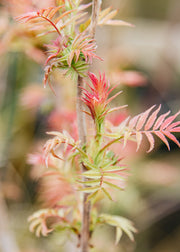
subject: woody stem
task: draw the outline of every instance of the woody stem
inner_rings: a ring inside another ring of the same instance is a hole
[[[83,113],[83,103],[81,99],[82,95],[82,87],[84,86],[83,79],[81,76],[78,76],[77,89],[77,115],[78,129],[78,133],[81,146],[81,147],[85,146],[86,142],[86,126],[85,113]],[[89,240],[89,235],[90,215],[90,202],[86,203],[88,194],[84,194],[83,197],[83,202],[82,217],[82,221],[81,240],[81,252],[88,252]],[[83,163],[82,162],[81,167],[82,172],[86,170],[86,169]]]
[[[85,114],[83,111],[83,103],[81,99],[82,97],[82,88],[84,85],[83,78],[80,76],[78,76],[77,87],[77,117],[78,129],[79,139],[82,147],[86,145],[86,125]],[[83,252],[88,252],[89,250],[90,227],[90,214],[91,206],[90,202],[87,202],[87,200],[88,194],[84,193],[83,196],[82,222],[81,239],[81,247],[80,251]],[[98,14],[101,3],[101,0],[93,0],[92,7],[92,12],[91,27],[90,34],[93,39],[95,35],[95,33],[96,27],[98,19]],[[82,162],[81,167],[82,171],[86,171],[86,167],[85,167]]]

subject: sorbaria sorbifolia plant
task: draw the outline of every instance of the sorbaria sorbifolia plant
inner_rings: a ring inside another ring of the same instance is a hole
[[[105,223],[115,227],[116,229],[116,244],[120,240],[123,230],[133,241],[133,234],[136,230],[131,222],[123,217],[100,213],[96,209],[96,202],[103,197],[105,197],[112,201],[113,190],[120,190],[124,189],[126,180],[128,175],[126,166],[121,162],[122,157],[117,155],[111,150],[111,146],[116,143],[126,146],[127,140],[137,141],[137,152],[141,144],[144,135],[148,139],[150,147],[147,152],[153,151],[154,145],[154,136],[160,138],[167,146],[170,149],[167,137],[180,146],[179,142],[173,134],[180,131],[180,121],[174,122],[180,111],[170,117],[170,111],[164,114],[159,115],[161,107],[152,106],[150,109],[134,117],[129,117],[117,126],[114,126],[107,122],[106,118],[108,114],[123,108],[125,106],[119,107],[111,108],[110,103],[120,92],[112,96],[111,93],[114,90],[104,74],[100,73],[98,76],[88,71],[90,65],[94,58],[102,60],[96,54],[96,42],[94,38],[96,25],[131,25],[120,20],[112,20],[118,11],[108,8],[101,11],[101,1],[95,0],[88,4],[81,4],[81,0],[64,0],[58,2],[57,6],[33,12],[26,13],[17,19],[25,23],[39,36],[51,34],[50,38],[54,38],[46,46],[49,54],[45,64],[45,68],[44,85],[49,84],[51,88],[51,74],[56,68],[64,70],[66,75],[70,75],[73,80],[77,82],[77,112],[79,139],[74,139],[67,131],[59,132],[48,132],[49,135],[54,136],[44,145],[44,157],[47,170],[43,176],[51,178],[50,188],[44,188],[44,194],[47,194],[52,204],[52,208],[47,209],[43,209],[34,213],[29,219],[30,225],[30,230],[38,236],[42,235],[45,236],[50,233],[55,229],[66,229],[75,233],[80,240],[81,251],[84,252],[88,251],[91,235],[98,224]],[[86,135],[86,130],[85,117],[87,115],[94,122],[94,134]],[[90,18],[85,10],[92,6],[92,14]],[[84,77],[89,77],[88,88],[84,84]],[[50,227],[47,224],[50,217],[54,217]]]

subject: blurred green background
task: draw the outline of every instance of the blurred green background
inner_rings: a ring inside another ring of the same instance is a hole
[[[45,132],[50,129],[57,130],[68,126],[61,113],[66,110],[74,112],[76,90],[72,82],[65,80],[56,73],[53,84],[58,96],[54,96],[49,87],[43,89],[43,67],[45,56],[42,45],[45,41],[41,38],[36,39],[12,19],[22,13],[32,5],[41,7],[41,2],[25,0],[15,1],[11,0],[5,1],[0,0],[0,7],[0,252],[36,252],[79,251],[74,244],[74,238],[70,236],[70,241],[65,246],[63,234],[54,233],[47,238],[37,238],[28,231],[27,217],[41,206],[37,200],[38,194],[38,179],[39,167],[32,167],[27,162],[28,153],[41,152],[46,138]],[[154,104],[162,104],[162,113],[170,109],[174,113],[179,110],[180,100],[180,0],[113,0],[109,1],[103,0],[103,7],[110,6],[119,9],[118,18],[134,24],[135,28],[123,27],[98,27],[96,37],[98,45],[97,54],[104,59],[104,62],[95,62],[93,68],[96,73],[98,69],[107,73],[114,82],[120,82],[119,88],[125,92],[114,102],[129,105],[127,113],[134,115],[143,111]],[[135,153],[133,145],[128,147],[126,153],[126,161],[130,168],[131,175],[126,190],[118,195],[118,202],[103,201],[99,208],[105,212],[124,216],[132,220],[139,231],[133,243],[123,236],[122,241],[118,246],[114,246],[114,229],[98,227],[93,236],[93,240],[96,245],[92,252],[111,251],[118,252],[180,252],[180,246],[180,163],[179,148],[170,142],[171,152],[161,143],[157,141],[156,147],[152,153],[146,154],[147,142],[139,153]],[[42,1],[45,6],[54,1]]]

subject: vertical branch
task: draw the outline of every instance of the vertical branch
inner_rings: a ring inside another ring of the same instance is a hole
[[[93,0],[92,11],[91,25],[90,30],[91,28],[90,33],[91,37],[94,38],[95,36],[96,28],[98,21],[98,17],[100,8],[102,1],[103,0]]]
[[[78,76],[77,87],[77,103],[76,107],[77,115],[78,133],[80,142],[81,142],[81,146],[85,145],[86,141],[86,128],[85,113],[83,113],[83,107],[84,105],[81,99],[82,95],[82,91],[83,91],[82,87],[84,87],[83,78],[80,76]]]
[[[89,246],[90,230],[90,217],[91,205],[89,200],[87,203],[87,199],[88,195],[86,192],[83,196],[83,211],[82,222],[81,239],[81,252],[88,252],[89,250]]]
[[[81,143],[81,146],[84,146],[86,143],[86,128],[85,113],[83,113],[83,104],[81,99],[82,95],[82,88],[84,85],[82,76],[78,76],[77,89],[77,117],[78,129],[79,139]],[[82,220],[81,241],[81,252],[88,252],[89,248],[90,228],[90,211],[91,207],[90,202],[87,202],[87,200],[88,194],[84,193],[83,198],[83,213]],[[100,0],[93,0],[92,9],[92,14],[90,34],[93,39],[95,36],[96,27],[98,20],[98,15],[100,7],[102,1]],[[82,171],[86,170],[85,166],[82,164]]]
[[[84,105],[81,99],[82,95],[82,87],[84,86],[83,79],[81,76],[78,76],[77,89],[77,113],[78,131],[79,139],[82,147],[83,146],[86,144],[86,126],[85,113],[83,113],[83,107]],[[90,215],[90,208],[91,210],[90,202],[87,202],[87,198],[88,196],[89,195],[85,194],[83,196],[82,222],[81,239],[81,252],[88,252],[89,241],[89,237]],[[82,162],[81,167],[82,171],[85,171],[86,169]]]

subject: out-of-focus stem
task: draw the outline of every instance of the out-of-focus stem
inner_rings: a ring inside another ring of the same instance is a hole
[[[15,239],[11,230],[9,222],[8,211],[5,204],[3,196],[0,189],[0,251],[7,252],[13,251],[14,252],[20,252],[15,240]],[[0,184],[0,188],[1,190],[1,186]]]

